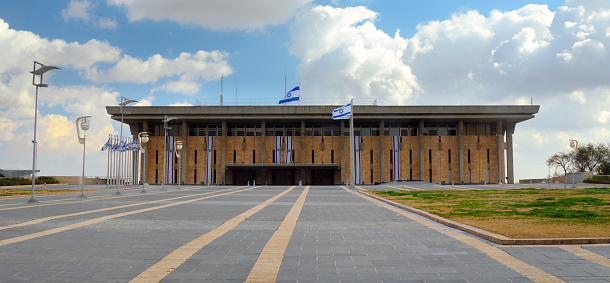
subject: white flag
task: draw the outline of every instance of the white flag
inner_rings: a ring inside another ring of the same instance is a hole
[[[286,105],[297,104],[299,103],[300,96],[300,92],[299,85],[288,92],[284,95],[283,99],[280,100],[278,104],[282,105]]]

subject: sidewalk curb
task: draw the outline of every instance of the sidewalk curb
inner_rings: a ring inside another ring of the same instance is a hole
[[[363,190],[359,190],[357,192],[365,195],[388,204],[408,211],[445,225],[477,236],[495,243],[503,245],[567,245],[590,244],[603,244],[610,243],[610,238],[551,238],[529,239],[514,239],[464,224],[441,217],[422,210],[400,204],[380,197],[369,193]]]

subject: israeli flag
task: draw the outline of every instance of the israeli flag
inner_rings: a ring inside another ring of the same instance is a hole
[[[213,144],[214,136],[207,136],[206,157],[206,180],[207,184],[209,184],[213,182],[213,173],[212,162],[213,148]]]
[[[284,98],[279,101],[279,105],[289,105],[298,104],[299,102],[300,96],[300,92],[299,85],[288,92],[284,95]]]
[[[105,151],[106,150],[111,149],[112,146],[111,139],[110,137],[101,149],[101,151]]]
[[[171,136],[168,136],[167,144],[168,148],[167,147],[168,151],[165,156],[167,164],[166,179],[166,184],[173,184],[174,182],[174,145],[175,137]]]
[[[293,137],[291,136],[287,136],[286,139],[286,153],[285,162],[286,164],[290,164],[293,163],[292,154],[293,156]]]
[[[275,164],[281,164],[281,159],[282,145],[282,136],[275,136]]]
[[[393,162],[392,166],[393,172],[393,180],[401,180],[400,177],[400,136],[392,136],[392,152]]]
[[[334,109],[332,112],[332,118],[333,120],[344,119],[349,119],[352,113],[352,106],[351,102],[346,105],[342,107]]]
[[[355,177],[355,184],[362,184],[361,166],[360,149],[361,142],[360,141],[360,136],[354,136],[354,163],[355,173],[354,171]]]

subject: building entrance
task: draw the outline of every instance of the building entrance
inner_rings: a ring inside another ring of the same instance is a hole
[[[294,176],[295,174],[294,170],[273,170],[272,173],[272,184],[275,185],[293,185],[295,184],[294,180]]]
[[[233,170],[233,184],[236,185],[244,186],[248,184],[249,181],[252,186],[254,181],[256,177],[256,173],[255,170]]]
[[[317,170],[312,170],[312,185],[333,185],[334,183],[334,174],[333,170],[327,169],[321,169]]]

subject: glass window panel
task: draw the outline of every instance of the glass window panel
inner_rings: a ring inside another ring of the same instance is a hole
[[[340,136],[340,125],[332,125],[332,136]]]
[[[206,134],[206,127],[204,126],[199,126],[198,129],[198,136],[205,136]]]
[[[393,136],[398,136],[399,134],[399,127],[396,125],[391,125],[390,128],[390,135]]]
[[[314,133],[314,136],[321,136],[322,132],[320,131],[322,130],[321,125],[314,125],[313,129]]]
[[[227,136],[235,136],[236,134],[236,126],[234,125],[229,125],[231,126],[227,126]]]
[[[384,131],[383,135],[385,136],[389,136],[390,134],[390,128],[391,127],[387,126],[385,128],[384,126]]]
[[[379,136],[379,127],[377,126],[371,126],[371,136]]]
[[[292,136],[293,134],[293,126],[291,125],[286,125],[285,128],[285,135],[288,136]]]
[[[362,125],[361,128],[361,135],[364,136],[368,136],[372,135],[370,133],[370,126],[368,125]]]
[[[428,129],[428,135],[431,136],[437,136],[438,134],[438,130],[436,125],[433,126],[431,125],[427,127]]]
[[[311,125],[307,126],[306,126],[305,130],[306,132],[306,136],[313,136],[313,126]]]
[[[414,127],[412,128],[410,128],[410,136],[418,136],[418,129]]]
[[[189,130],[188,135],[191,136],[197,136],[197,126],[189,126]]]
[[[216,136],[216,127],[214,126],[208,126],[208,136]],[[223,134],[221,133],[217,134],[219,135]]]
[[[266,130],[266,136],[274,136],[274,126],[272,125],[267,125]]]
[[[255,130],[255,135],[258,136],[262,136],[262,128],[257,126]]]
[[[409,128],[407,127],[401,127],[400,131],[400,135],[403,136],[409,136]]]
[[[301,136],[301,127],[302,126],[298,125],[296,126],[295,127],[294,132],[294,136]]]
[[[323,125],[323,135],[326,136],[331,136],[332,132],[331,131],[331,125]]]
[[[239,136],[245,136],[245,126],[243,125],[237,125],[236,135]]]
[[[457,130],[455,126],[449,126],[448,129],[448,135],[451,136],[456,136],[457,134]]]
[[[438,129],[438,135],[441,136],[447,136],[447,127],[445,126],[439,126]]]
[[[246,136],[254,136],[255,129],[255,125],[247,125],[246,128]]]

